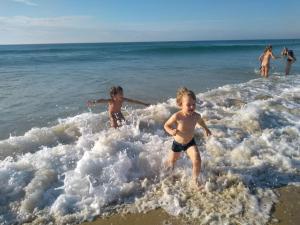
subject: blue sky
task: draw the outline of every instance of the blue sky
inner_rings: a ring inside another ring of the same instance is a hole
[[[204,40],[262,39],[285,38],[300,38],[300,0],[294,0],[166,0],[65,0],[0,0],[0,44],[47,43],[101,42],[153,41]]]

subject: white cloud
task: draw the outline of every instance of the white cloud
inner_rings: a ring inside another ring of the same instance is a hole
[[[36,6],[38,5],[30,0],[12,0],[12,1],[25,4],[31,6]]]

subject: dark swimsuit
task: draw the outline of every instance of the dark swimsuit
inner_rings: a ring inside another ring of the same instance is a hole
[[[292,50],[289,50],[287,56],[289,56],[293,58],[294,60],[294,54]],[[293,60],[289,58],[287,58],[288,63],[289,62],[292,62]]]
[[[120,112],[111,112],[110,114],[112,119],[118,124],[115,125],[120,126],[121,126],[124,121],[125,121],[125,119],[122,113]]]
[[[173,152],[177,152],[186,151],[189,147],[194,146],[196,146],[196,143],[193,137],[192,139],[189,143],[185,144],[183,144],[179,143],[174,140],[172,146],[172,150]]]

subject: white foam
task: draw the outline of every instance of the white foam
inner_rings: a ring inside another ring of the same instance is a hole
[[[299,143],[300,115],[299,111],[300,97],[300,76],[290,76],[286,78],[256,79],[244,84],[228,85],[197,95],[200,106],[198,109],[215,136],[205,138],[201,129],[196,129],[196,137],[202,160],[202,170],[201,177],[205,191],[199,192],[191,183],[191,161],[184,155],[177,163],[173,172],[164,169],[164,164],[173,139],[163,132],[163,124],[169,116],[177,110],[174,99],[142,109],[134,110],[126,108],[124,113],[128,123],[118,129],[109,128],[107,113],[95,114],[91,112],[60,120],[55,127],[33,128],[23,136],[15,137],[0,141],[0,199],[0,223],[19,223],[33,220],[38,224],[57,223],[77,223],[85,219],[91,219],[97,215],[105,215],[117,210],[121,212],[142,212],[161,207],[171,214],[184,216],[187,220],[198,220],[203,224],[266,224],[269,218],[272,205],[277,199],[272,191],[273,187],[289,184],[299,184],[300,160]]]

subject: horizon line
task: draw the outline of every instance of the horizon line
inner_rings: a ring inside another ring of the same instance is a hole
[[[187,40],[167,41],[120,41],[113,41],[93,42],[59,42],[39,43],[25,43],[5,44],[1,44],[0,42],[0,46],[6,46],[25,45],[55,45],[74,44],[121,44],[140,43],[164,43],[183,42],[207,42],[226,41],[267,41],[286,40],[300,40],[300,38],[271,38],[263,39],[257,38],[259,39],[224,39],[212,40],[214,39],[208,40]]]

